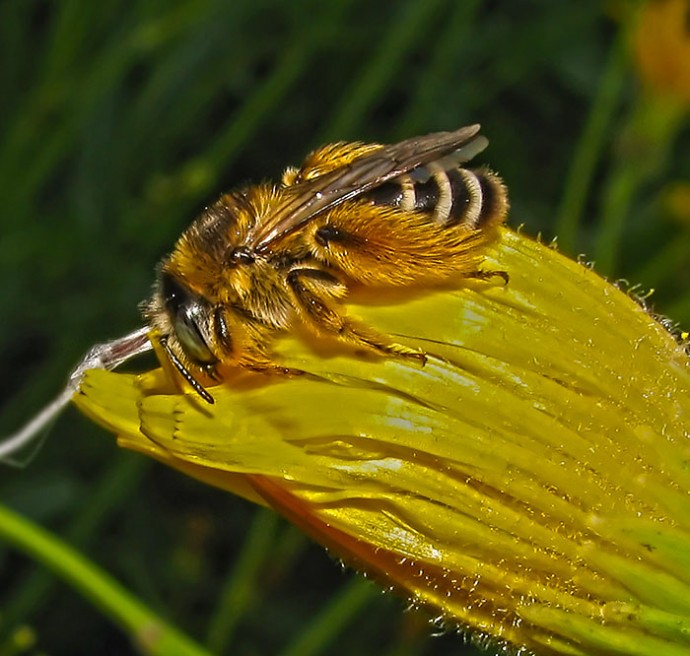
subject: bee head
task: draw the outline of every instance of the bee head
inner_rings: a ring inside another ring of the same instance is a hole
[[[232,349],[232,345],[222,306],[214,306],[202,296],[188,287],[172,273],[161,268],[153,298],[144,311],[149,321],[162,335],[160,342],[175,367],[200,396],[209,403],[213,403],[213,398],[194,377],[188,368],[188,364],[199,369],[212,378],[216,378],[215,368],[220,359],[219,355],[226,355]]]

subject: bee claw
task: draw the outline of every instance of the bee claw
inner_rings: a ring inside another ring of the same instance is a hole
[[[290,376],[299,376],[305,373],[303,370],[272,364],[271,363],[261,364],[254,363],[252,364],[243,364],[244,368],[253,372],[265,375]]]
[[[492,271],[493,275],[502,278],[504,282],[504,286],[506,286],[509,284],[510,278],[509,274],[505,271]]]
[[[508,286],[510,279],[508,272],[501,270],[491,270],[487,271],[483,270],[477,270],[479,271],[474,271],[467,274],[467,277],[480,280],[489,280],[495,277],[500,277],[503,281],[504,286]]]
[[[426,354],[422,351],[415,351],[413,352],[405,353],[404,356],[408,358],[413,359],[419,362],[422,368],[426,365],[428,358]]]

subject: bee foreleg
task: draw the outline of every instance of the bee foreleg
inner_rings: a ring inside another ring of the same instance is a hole
[[[498,277],[503,279],[505,285],[509,284],[509,275],[506,271],[500,270],[474,270],[476,271],[471,271],[464,274],[466,278],[472,278],[480,280],[490,280],[491,278]]]
[[[425,363],[427,358],[424,353],[393,342],[385,336],[352,320],[340,312],[329,301],[341,294],[342,283],[329,273],[320,269],[310,268],[296,268],[289,272],[287,278],[288,284],[294,296],[296,307],[301,317],[316,330],[333,336],[344,342],[378,352],[381,355],[410,357]]]

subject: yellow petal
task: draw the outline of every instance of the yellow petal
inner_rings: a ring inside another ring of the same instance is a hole
[[[216,403],[211,407],[194,396],[174,393],[161,371],[137,376],[90,371],[74,401],[81,409],[119,435],[120,445],[143,452],[209,483],[272,506],[350,562],[456,624],[492,639],[549,654],[681,654],[690,651],[690,470],[690,366],[686,351],[639,305],[590,270],[521,235],[505,229],[486,267],[509,272],[509,284],[477,283],[458,290],[435,291],[389,305],[351,305],[349,312],[404,344],[425,350],[430,358],[424,367],[402,360],[357,359],[344,352],[316,352],[295,337],[277,344],[282,362],[309,373],[293,378],[263,378],[211,388]]]

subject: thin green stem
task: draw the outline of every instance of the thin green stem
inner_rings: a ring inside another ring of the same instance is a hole
[[[382,92],[403,63],[404,57],[418,41],[427,38],[430,20],[434,17],[444,3],[440,0],[428,0],[424,2],[409,2],[404,12],[400,12],[398,21],[388,31],[373,59],[365,63],[361,74],[347,90],[335,113],[326,124],[326,128],[318,141],[323,142],[350,137],[363,117],[371,107],[381,96]]]
[[[595,245],[594,254],[598,272],[612,276],[617,274],[625,223],[635,197],[642,185],[660,174],[668,159],[670,150],[686,115],[684,106],[670,98],[651,96],[641,96],[629,115],[623,130],[618,148],[617,157],[604,189],[601,212],[603,218]]]
[[[628,67],[625,30],[621,30],[617,39],[612,47],[599,85],[598,92],[591,107],[584,129],[577,145],[567,177],[555,229],[560,249],[571,254],[575,251],[577,235],[585,204],[590,194],[596,166],[608,141],[607,137],[615,111],[619,103]]]
[[[359,578],[355,578],[343,588],[339,594],[333,597],[331,601],[318,616],[314,618],[305,630],[301,632],[294,642],[281,652],[281,656],[316,656],[322,653],[332,643],[335,638],[376,596],[375,589],[371,583]]]
[[[100,477],[99,482],[85,503],[67,531],[68,539],[73,543],[82,547],[88,543],[96,531],[114,512],[119,511],[129,495],[133,494],[142,475],[149,468],[149,463],[141,458],[122,453],[116,459],[112,466]],[[3,607],[3,623],[9,627],[18,625],[37,608],[46,602],[54,583],[53,577],[44,569],[38,569],[25,579],[18,588],[17,594]]]
[[[251,528],[244,542],[240,553],[221,593],[220,600],[210,621],[206,644],[209,650],[214,654],[225,653],[240,620],[253,606],[252,602],[258,589],[257,580],[268,558],[275,546],[275,534],[279,522],[277,514],[267,510],[259,510],[256,514]]]
[[[178,178],[183,186],[194,199],[209,193],[216,186],[218,172],[240,154],[242,148],[250,142],[265,120],[269,118],[304,72],[315,54],[322,45],[322,32],[312,33],[299,33],[283,51],[273,70],[228,122],[226,129],[220,132],[214,140],[213,145],[205,151],[202,158],[192,161],[184,166],[178,174]],[[324,19],[327,24],[336,24],[351,2],[349,1],[331,4]]]
[[[445,88],[438,83],[439,80],[453,78],[457,64],[457,52],[460,44],[466,44],[464,50],[472,41],[472,30],[476,26],[477,16],[483,0],[464,0],[449,8],[449,14],[439,33],[429,45],[431,53],[429,64],[425,69],[416,86],[414,94],[407,105],[401,118],[397,123],[393,138],[404,139],[417,132],[427,130],[433,126],[428,125],[429,117],[434,117],[434,108],[444,102]]]
[[[131,637],[132,641],[142,653],[157,656],[209,656],[208,652],[161,619],[106,573],[55,536],[18,515],[5,506],[0,505],[0,537],[21,551],[33,557],[70,584]]]

